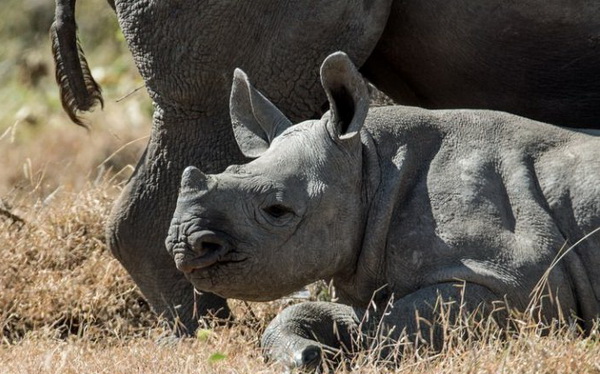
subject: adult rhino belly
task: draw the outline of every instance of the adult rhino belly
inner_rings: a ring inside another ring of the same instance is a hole
[[[592,1],[570,2],[555,0],[532,0],[517,2],[507,2],[496,0],[476,1],[408,0],[394,3],[388,25],[371,59],[365,67],[387,65],[387,77],[365,71],[375,83],[397,100],[432,108],[481,108],[503,110],[546,122],[566,126],[600,128],[600,9],[600,3]]]
[[[175,108],[185,116],[229,116],[227,107],[234,68],[241,68],[253,78],[253,84],[264,92],[293,120],[303,120],[318,113],[326,100],[318,79],[319,68],[326,55],[342,49],[360,66],[370,54],[384,29],[392,1],[366,2],[361,0],[309,3],[304,1],[280,2],[257,0],[250,2],[226,0],[213,2],[191,0],[165,1],[139,0],[135,1],[117,0],[116,5],[119,22],[139,70],[154,101],[163,109]]]

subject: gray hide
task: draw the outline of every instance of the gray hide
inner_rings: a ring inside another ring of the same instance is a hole
[[[184,170],[180,194],[166,244],[176,264],[197,289],[244,300],[274,300],[318,279],[333,280],[341,304],[308,302],[287,309],[271,323],[262,340],[267,356],[292,366],[318,363],[320,345],[335,348],[352,346],[352,336],[372,299],[379,312],[390,304],[383,322],[394,339],[404,330],[411,338],[418,334],[438,347],[441,342],[440,330],[416,322],[416,313],[427,320],[436,320],[436,298],[463,302],[463,311],[479,309],[487,316],[495,302],[506,301],[511,308],[523,311],[530,302],[530,294],[560,252],[600,226],[600,138],[500,112],[467,110],[431,110],[399,106],[368,109],[368,96],[363,79],[345,54],[337,52],[326,59],[321,69],[321,80],[332,109],[319,120],[311,120],[294,125],[249,83],[245,73],[236,70],[231,97],[231,113],[234,133],[243,154],[257,159],[242,166],[230,166],[221,174],[207,175],[192,166]],[[579,317],[585,329],[599,313],[600,283],[600,234],[591,236],[569,251],[550,272],[546,290],[553,296],[541,304],[541,320]],[[377,326],[381,317],[374,311],[368,321]],[[501,322],[506,316],[499,311],[495,315]]]
[[[234,67],[241,67],[253,77],[254,82],[293,121],[321,116],[326,99],[318,83],[318,69],[326,55],[344,49],[372,82],[398,102],[434,108],[465,107],[498,109],[569,126],[587,126],[600,123],[600,50],[597,46],[600,29],[600,3],[596,1],[531,0],[508,2],[500,0],[462,1],[431,0],[325,1],[301,1],[109,0],[155,107],[151,138],[134,174],[115,205],[107,226],[108,244],[156,311],[178,319],[188,332],[196,327],[195,317],[221,309],[221,317],[229,314],[225,301],[206,294],[194,300],[191,285],[175,267],[162,245],[176,201],[181,174],[185,166],[194,165],[207,172],[220,172],[230,164],[244,162],[231,131],[227,101]],[[76,41],[75,0],[56,0],[56,20],[52,30],[57,70],[64,105],[75,120],[77,112],[87,110],[102,98]]]

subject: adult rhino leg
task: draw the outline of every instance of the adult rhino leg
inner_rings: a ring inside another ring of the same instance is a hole
[[[333,303],[317,302],[299,304],[287,308],[270,323],[262,337],[262,346],[266,358],[277,361],[289,368],[316,368],[330,352],[340,352],[353,353],[367,349],[378,349],[378,356],[386,362],[403,351],[397,349],[396,344],[402,337],[407,337],[410,342],[430,345],[437,350],[441,349],[444,339],[444,327],[458,322],[460,318],[478,313],[481,319],[492,316],[499,321],[506,321],[507,315],[505,308],[494,309],[494,302],[501,300],[486,288],[478,285],[459,283],[443,283],[419,290],[397,301],[390,300],[388,304],[378,306],[378,310],[370,310]]]
[[[131,193],[135,188],[136,181],[131,181],[124,189],[120,198],[115,204],[106,228],[109,248],[113,254],[126,269],[149,303],[154,311],[167,319],[177,335],[192,334],[196,329],[198,325],[197,319],[210,314],[214,314],[224,318],[229,317],[229,309],[225,300],[211,294],[196,295],[197,300],[195,304],[193,287],[175,267],[172,260],[161,244],[164,239],[160,233],[164,232],[164,220],[159,214],[154,217],[157,221],[153,222],[137,222],[148,218],[150,214],[144,216],[140,209],[151,201],[140,199],[138,194]]]
[[[182,169],[190,165],[195,165],[210,172],[220,171],[230,164],[243,160],[230,135],[222,132],[231,130],[225,126],[211,125],[181,121],[180,126],[172,137],[167,131],[158,138],[153,136],[134,174],[124,189],[114,206],[106,228],[109,247],[113,254],[126,269],[149,302],[155,312],[164,316],[171,322],[177,334],[193,333],[197,327],[198,320],[208,315],[214,315],[220,318],[229,318],[230,312],[225,299],[209,293],[194,294],[193,287],[180,271],[178,271],[164,244],[176,202]],[[183,148],[178,137],[187,137],[197,140],[194,147]]]

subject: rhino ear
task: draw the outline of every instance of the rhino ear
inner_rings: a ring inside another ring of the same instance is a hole
[[[230,100],[230,112],[234,135],[237,142],[242,152],[246,157],[253,158],[258,157],[268,149],[273,139],[283,132],[286,129],[292,125],[291,121],[272,103],[251,85],[246,74],[240,69],[235,69]]]
[[[369,107],[369,96],[367,86],[364,80],[356,67],[345,53],[341,52],[335,52],[327,57],[324,61],[321,67],[321,82],[330,105],[330,119],[327,124],[329,133],[336,139],[344,140],[354,138],[359,132],[364,123]]]

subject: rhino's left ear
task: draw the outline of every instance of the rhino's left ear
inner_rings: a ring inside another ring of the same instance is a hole
[[[342,140],[355,138],[363,125],[369,108],[369,102],[370,100],[366,83],[356,67],[345,53],[341,52],[337,52],[328,56],[324,61],[321,67],[321,81],[326,93],[330,106],[330,119],[327,125],[328,131],[333,137]]]
[[[286,129],[292,125],[291,121],[272,103],[251,85],[246,74],[240,69],[235,69],[230,100],[230,112],[234,135],[237,142],[242,152],[246,157],[255,158],[259,156],[268,149],[273,139],[283,132]]]

